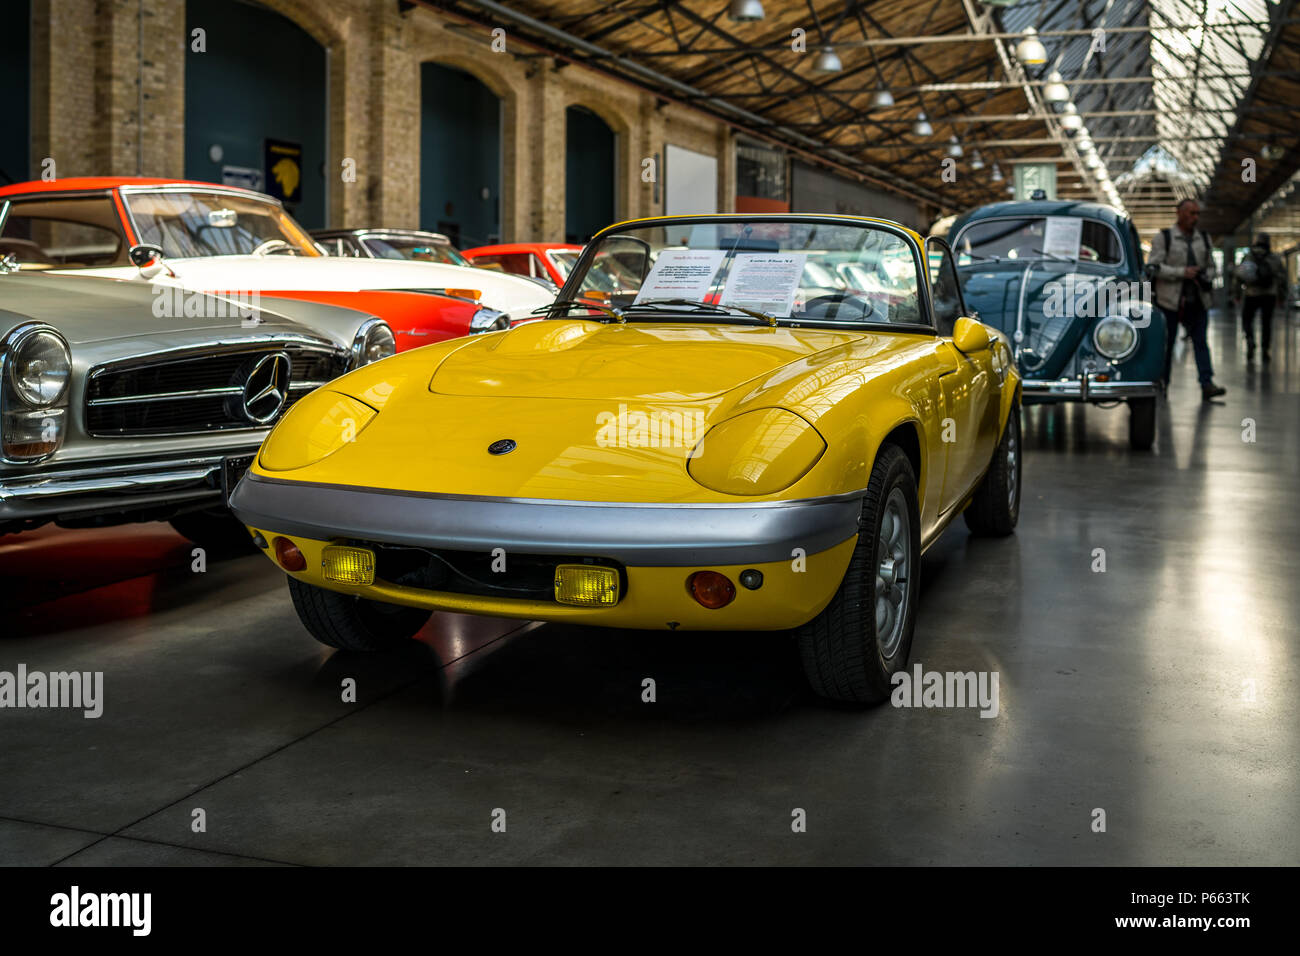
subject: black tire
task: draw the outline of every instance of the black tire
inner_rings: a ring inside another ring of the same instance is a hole
[[[320,588],[288,576],[288,583],[293,605],[304,627],[322,644],[343,650],[369,652],[393,650],[405,645],[419,632],[431,615],[431,611],[373,601]]]
[[[256,550],[249,531],[232,513],[224,509],[187,512],[170,519],[169,523],[180,534],[209,552],[219,555],[234,555],[251,553]]]
[[[1156,433],[1156,425],[1157,405],[1155,397],[1129,398],[1129,442],[1131,449],[1142,451],[1150,450],[1153,446]]]
[[[826,609],[795,631],[805,674],[814,693],[827,700],[861,704],[875,704],[889,697],[891,675],[906,666],[912,640],[920,575],[920,527],[915,474],[907,456],[895,445],[884,445],[876,459],[863,503],[859,537],[844,578]],[[900,501],[907,516],[906,529],[899,530],[897,541],[907,540],[909,547],[903,571],[893,583],[906,585],[893,612],[902,619],[890,618],[888,632],[879,633],[877,600],[882,564],[882,521]]]
[[[964,514],[965,521],[970,531],[977,536],[1005,536],[1011,534],[1017,525],[1021,498],[1022,476],[1022,449],[1019,405],[1013,405],[1003,435],[996,449],[991,463]]]

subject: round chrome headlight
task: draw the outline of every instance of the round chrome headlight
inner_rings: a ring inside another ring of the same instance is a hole
[[[16,396],[30,407],[41,408],[55,404],[63,397],[68,388],[71,375],[70,353],[64,340],[54,332],[42,329],[25,334],[14,346],[9,359],[10,384]]]
[[[1134,353],[1139,343],[1139,335],[1133,323],[1126,317],[1112,316],[1104,319],[1094,328],[1093,342],[1096,349],[1101,355],[1112,361],[1121,361]]]
[[[363,324],[354,339],[352,368],[357,368],[393,355],[396,351],[394,334],[388,324],[380,319],[374,318]]]

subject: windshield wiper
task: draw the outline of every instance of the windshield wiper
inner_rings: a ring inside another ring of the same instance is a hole
[[[530,315],[548,315],[553,309],[560,308],[567,309],[575,306],[594,309],[604,313],[620,323],[625,323],[626,319],[622,311],[587,300],[581,299],[558,299],[550,304],[530,311]]]
[[[735,305],[727,305],[701,302],[682,298],[670,298],[668,299],[655,299],[634,303],[628,307],[628,311],[635,309],[660,306],[690,307],[693,311],[716,315],[727,315],[729,310],[742,313],[772,327],[778,325],[775,317],[767,313]]]
[[[1048,253],[1042,250],[1032,248],[1031,252],[1041,257],[1053,259],[1057,261],[1069,262],[1077,264],[1078,258],[1076,257],[1072,258],[1066,257],[1053,253]]]

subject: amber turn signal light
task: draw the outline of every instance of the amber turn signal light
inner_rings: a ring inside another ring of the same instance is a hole
[[[481,290],[465,288],[447,288],[443,291],[449,296],[464,298],[478,301],[481,297]]]
[[[277,561],[286,571],[297,572],[305,570],[307,566],[305,557],[294,543],[285,537],[278,536],[272,541]]]
[[[736,594],[735,585],[724,575],[718,572],[706,570],[693,573],[687,580],[687,587],[693,598],[702,606],[708,609],[719,609],[732,602]]]

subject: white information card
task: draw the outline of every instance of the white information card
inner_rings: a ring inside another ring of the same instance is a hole
[[[1081,233],[1083,222],[1082,218],[1048,216],[1046,220],[1043,242],[1043,254],[1049,257],[1061,257],[1077,261],[1080,255]]]
[[[687,299],[693,301],[702,301],[709,292],[718,271],[726,254],[724,250],[665,249],[661,251],[650,272],[642,284],[635,300],[637,304],[654,299]]]
[[[731,266],[721,301],[721,305],[735,305],[783,317],[792,314],[796,294],[800,286],[807,253],[738,253]]]

